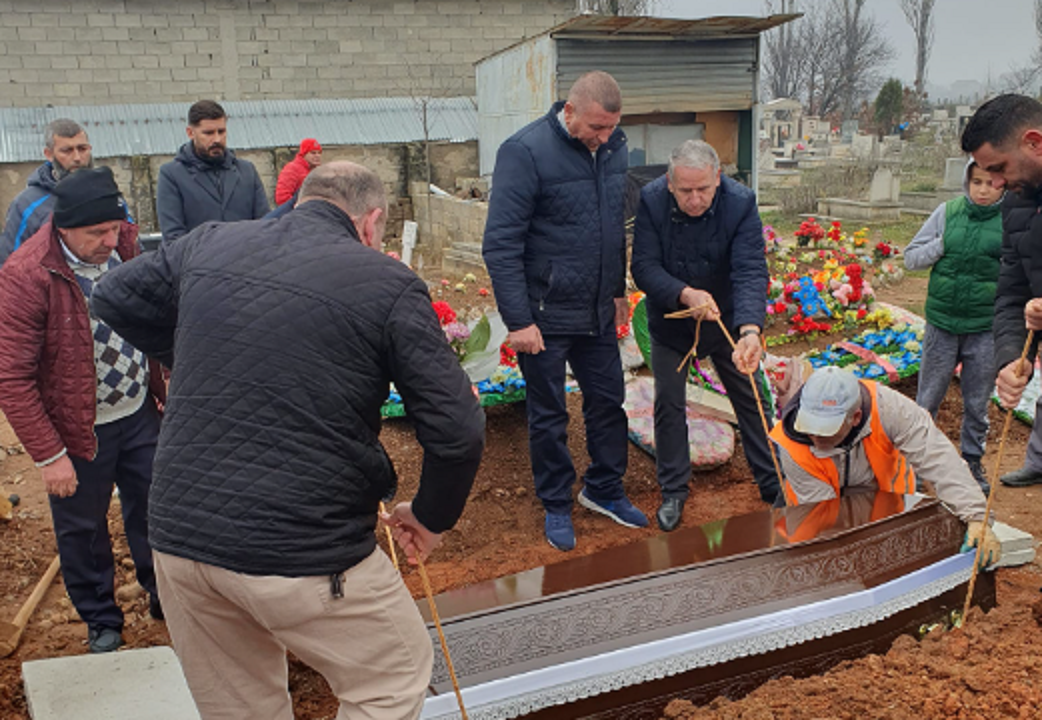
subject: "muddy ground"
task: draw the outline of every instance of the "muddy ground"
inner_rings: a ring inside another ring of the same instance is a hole
[[[782,679],[769,682],[738,703],[720,699],[701,709],[677,702],[664,709],[664,717],[677,718],[938,718],[1042,717],[1042,688],[1037,677],[1042,665],[1042,634],[1031,613],[1042,579],[1038,564],[998,572],[999,607],[964,631],[934,634],[921,643],[905,636],[887,654],[843,664],[827,674],[803,680]],[[534,495],[529,470],[524,405],[489,408],[486,454],[466,511],[427,566],[436,592],[559,561],[564,556],[546,544],[542,534],[543,512]],[[18,493],[22,499],[14,521],[0,524],[0,620],[11,620],[54,555],[55,548],[47,503],[36,471],[5,421],[0,426],[0,493]],[[49,589],[15,654],[0,661],[0,719],[28,720],[19,667],[26,660],[86,653],[86,629],[68,603],[59,580]],[[688,526],[763,508],[740,448],[730,463],[708,474],[696,475],[683,522]],[[336,703],[323,680],[303,664],[292,661],[291,686],[298,720],[335,717]],[[420,450],[407,420],[386,421],[382,437],[402,479],[400,498],[412,496],[420,466]],[[658,529],[628,530],[578,508],[574,516],[580,555],[655,534]],[[1035,489],[1000,489],[996,502],[997,518],[1042,537],[1042,487]],[[170,643],[164,625],[148,617],[146,600],[131,593],[122,601],[128,615],[124,637],[129,648]],[[626,489],[636,505],[651,517],[659,502],[652,459],[631,444]],[[908,277],[898,287],[880,290],[880,299],[899,304],[921,303],[926,281]],[[578,395],[570,395],[570,446],[578,468],[587,463]],[[939,423],[950,438],[957,439],[962,400],[954,382],[940,413]],[[133,572],[115,507],[110,515],[120,569],[117,581],[132,587]],[[1020,466],[1029,428],[1014,421],[1001,472]],[[992,440],[984,466],[991,471],[1003,416],[992,408]],[[422,592],[417,574],[408,571],[405,580],[416,597]],[[915,379],[897,386],[914,398]]]

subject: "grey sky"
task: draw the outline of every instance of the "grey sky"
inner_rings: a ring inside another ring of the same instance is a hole
[[[1033,0],[938,0],[934,10],[937,15],[934,45],[927,72],[929,82],[940,85],[947,85],[959,80],[987,81],[989,72],[993,78],[1010,71],[1011,66],[1025,64],[1038,44],[1034,29]],[[886,29],[897,55],[887,72],[910,85],[914,79],[914,36],[901,11],[897,0],[869,0],[866,6]],[[655,15],[688,18],[724,15],[763,15],[764,2],[757,0],[659,0]],[[802,5],[823,0],[803,0]]]

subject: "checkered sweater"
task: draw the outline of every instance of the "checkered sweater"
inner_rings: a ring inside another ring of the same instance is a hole
[[[94,341],[94,358],[97,375],[97,405],[95,425],[110,423],[131,415],[141,408],[147,396],[149,373],[146,357],[91,312],[90,317],[91,328]],[[63,244],[66,258],[89,305],[95,282],[107,271],[122,263],[115,251],[105,266],[85,264],[73,256]]]

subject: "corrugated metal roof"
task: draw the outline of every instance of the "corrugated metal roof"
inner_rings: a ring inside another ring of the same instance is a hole
[[[733,37],[751,37],[801,17],[803,13],[791,13],[758,17],[722,16],[687,20],[650,17],[628,17],[597,15],[581,15],[566,21],[542,33],[557,38],[589,38],[609,41],[616,40],[691,39]],[[527,38],[488,56],[493,57],[533,39]]]
[[[423,141],[422,99],[406,97],[368,99],[227,101],[222,104],[229,116],[229,146],[234,149],[254,149],[297,145],[304,137],[315,137],[324,145],[366,145]],[[27,108],[0,108],[0,163],[36,161],[40,159],[43,130],[55,118],[68,117],[79,122],[87,129],[95,157],[173,154],[186,140],[185,129],[188,103]],[[476,100],[468,97],[431,98],[426,102],[430,140],[457,142],[474,140],[478,137]]]

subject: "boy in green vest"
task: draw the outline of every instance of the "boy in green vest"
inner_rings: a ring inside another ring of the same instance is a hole
[[[931,268],[925,311],[926,323],[916,402],[935,418],[957,364],[962,362],[961,385],[964,411],[961,432],[961,454],[986,495],[991,491],[981,462],[988,428],[987,406],[996,378],[992,324],[996,286],[999,273],[1002,232],[1000,208],[1004,190],[992,186],[990,176],[971,159],[966,166],[963,185],[965,194],[940,205],[931,215],[905,251],[905,265],[910,271]]]

